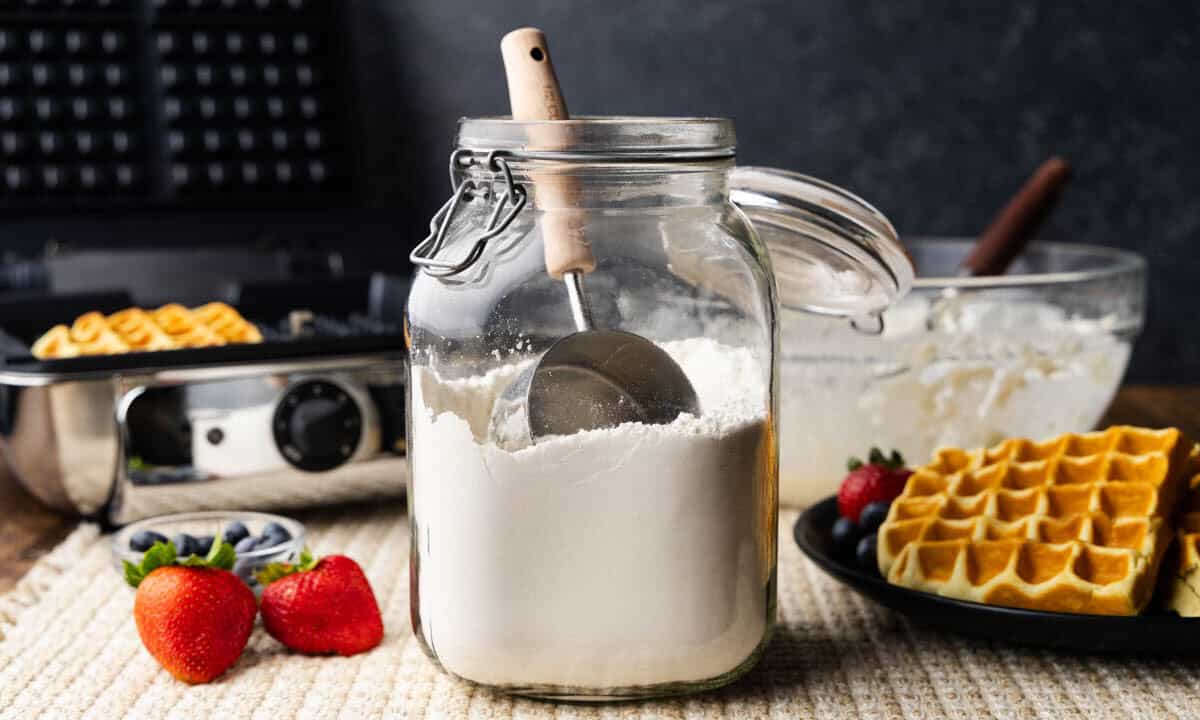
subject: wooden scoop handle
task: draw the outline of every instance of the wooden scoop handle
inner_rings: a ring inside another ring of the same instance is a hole
[[[568,120],[566,104],[562,96],[543,32],[535,28],[520,28],[507,34],[501,41],[501,50],[506,73],[513,120]],[[591,272],[597,263],[589,243],[583,233],[583,217],[577,209],[580,191],[576,180],[568,176],[546,173],[530,173],[536,188],[538,202],[544,212],[543,239],[547,272],[557,280],[571,272]],[[531,129],[531,139],[543,150],[565,145],[565,133],[548,127]]]
[[[516,120],[562,120],[568,118],[568,113],[548,50],[545,35],[540,29],[526,27],[515,30],[502,37],[501,50],[507,79],[512,118]]]

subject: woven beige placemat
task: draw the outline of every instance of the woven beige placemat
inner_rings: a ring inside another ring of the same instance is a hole
[[[306,517],[315,551],[342,551],[358,559],[371,579],[384,613],[387,637],[377,650],[352,658],[315,658],[290,654],[258,628],[240,661],[215,684],[191,687],[173,680],[141,647],[131,617],[132,595],[111,566],[107,540],[92,526],[82,526],[31,571],[16,590],[0,600],[0,716],[7,718],[251,718],[281,720],[286,718],[459,717],[490,718],[1049,718],[1200,718],[1200,660],[1094,657],[1012,648],[919,630],[841,586],[800,556],[789,534],[796,515],[785,511],[780,524],[780,626],[760,665],[742,681],[724,690],[680,700],[595,706],[557,704],[514,699],[450,679],[428,662],[410,633],[407,605],[407,524],[399,502],[391,507],[341,511]]]

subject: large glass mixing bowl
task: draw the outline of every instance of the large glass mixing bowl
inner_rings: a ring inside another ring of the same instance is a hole
[[[907,242],[919,274],[910,295],[885,313],[881,332],[869,322],[855,323],[784,309],[781,316],[780,500],[786,505],[803,506],[834,493],[845,473],[848,456],[864,457],[872,446],[900,450],[911,465],[928,462],[937,446],[985,446],[1008,436],[1046,437],[1065,432],[1092,430],[1111,402],[1130,359],[1133,341],[1143,325],[1145,302],[1145,261],[1136,254],[1097,246],[1043,243],[1029,247],[1004,276],[985,278],[956,277],[957,269],[972,245],[969,240],[933,239]]]

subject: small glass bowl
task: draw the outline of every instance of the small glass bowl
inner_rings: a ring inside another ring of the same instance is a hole
[[[274,514],[245,511],[203,511],[155,516],[127,525],[113,535],[111,547],[113,566],[124,577],[123,561],[139,564],[144,553],[130,549],[129,542],[133,535],[143,530],[150,530],[171,538],[180,533],[187,533],[195,537],[207,535],[219,536],[230,523],[241,520],[253,536],[260,536],[265,526],[272,522],[280,524],[292,535],[291,539],[275,546],[239,553],[233,571],[257,592],[258,584],[252,573],[272,562],[296,562],[306,544],[306,531],[302,523],[290,518]]]

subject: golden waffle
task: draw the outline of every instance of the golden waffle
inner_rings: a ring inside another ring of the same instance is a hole
[[[1200,474],[1192,477],[1189,491],[1179,517],[1177,535],[1177,563],[1172,568],[1172,575],[1165,579],[1167,591],[1166,599],[1167,607],[1185,617],[1200,617]]]
[[[153,322],[165,332],[178,347],[205,347],[225,344],[224,339],[212,329],[206,325],[190,310],[179,304],[168,304],[152,312]]]
[[[243,318],[231,307],[221,302],[212,302],[194,310],[195,315],[202,323],[210,328],[229,343],[257,343],[262,341],[262,336],[257,327]]]
[[[78,349],[78,354],[83,355],[112,354],[124,353],[129,351],[129,346],[108,324],[105,316],[97,312],[89,312],[77,318],[70,328],[70,340]]]
[[[223,303],[211,303],[192,310],[177,304],[169,304],[152,311],[131,308],[106,316],[94,311],[81,316],[69,327],[63,325],[55,326],[34,343],[32,351],[36,357],[44,359],[214,346],[230,343],[256,343],[262,340],[261,334],[255,326],[244,319],[231,307]]]
[[[1171,521],[1185,484],[1193,445],[1177,429],[1153,430],[1121,426],[1101,432],[1064,435],[1041,442],[1013,438],[994,447],[970,451],[954,448],[938,450],[932,463],[913,472],[880,529],[877,556],[881,572],[891,583],[955,598],[1000,605],[1054,611],[1128,615],[1139,613],[1151,597],[1158,566],[1172,533]]]
[[[146,311],[139,308],[130,308],[109,316],[107,320],[108,326],[126,342],[131,351],[149,351],[169,349],[175,347],[174,342],[153,320]]]
[[[32,354],[39,358],[64,358],[75,357],[80,354],[80,348],[70,339],[70,328],[65,325],[56,325],[37,340],[32,347]]]

